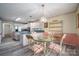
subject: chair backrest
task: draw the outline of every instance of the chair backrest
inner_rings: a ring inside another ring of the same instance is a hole
[[[28,39],[32,39],[34,38],[30,35],[26,35],[26,36]]]
[[[30,35],[26,35],[26,37],[28,40],[28,41],[30,45],[33,41],[33,37]]]
[[[61,41],[60,42],[60,48],[61,46],[60,52],[60,56],[62,52],[63,44],[64,38],[66,38],[67,34],[64,34],[62,37]]]
[[[63,43],[63,42],[67,35],[68,34],[64,34],[62,37],[61,41],[60,42],[61,47]]]
[[[64,44],[69,45],[76,47],[79,47],[79,36],[75,33],[66,33],[66,38],[64,38]]]

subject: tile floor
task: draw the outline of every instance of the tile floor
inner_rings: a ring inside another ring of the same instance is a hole
[[[34,54],[33,51],[29,49],[28,46],[23,47],[22,45],[21,46],[19,41],[13,41],[13,40],[10,40],[11,38],[7,38],[8,40],[7,42],[5,41],[3,42],[2,44],[0,44],[0,56],[34,56]],[[63,49],[61,56],[79,56],[79,51],[78,51],[78,48],[76,52],[76,49],[67,48]],[[51,53],[48,53],[46,54],[47,56],[56,56],[56,54],[52,52]],[[44,54],[42,53],[35,55],[35,56],[44,56]],[[67,49],[65,50],[65,49]],[[9,41],[10,40],[10,41]],[[5,42],[5,43],[4,42]]]

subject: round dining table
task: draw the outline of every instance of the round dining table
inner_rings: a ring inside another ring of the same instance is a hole
[[[48,51],[48,43],[49,45],[51,41],[52,43],[52,39],[50,38],[41,38],[43,39],[37,38],[39,39],[34,39],[34,41],[43,43],[44,49],[44,55],[47,55]]]

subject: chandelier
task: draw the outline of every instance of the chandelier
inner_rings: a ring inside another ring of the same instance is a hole
[[[46,16],[45,18],[45,13],[44,9],[45,5],[43,4],[41,5],[42,9],[42,13],[43,13],[41,18],[40,21],[46,23],[47,21]]]

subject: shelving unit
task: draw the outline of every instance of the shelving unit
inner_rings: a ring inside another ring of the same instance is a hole
[[[62,34],[63,30],[63,21],[59,20],[50,20],[52,21],[48,21],[48,31],[51,32],[61,32]]]

